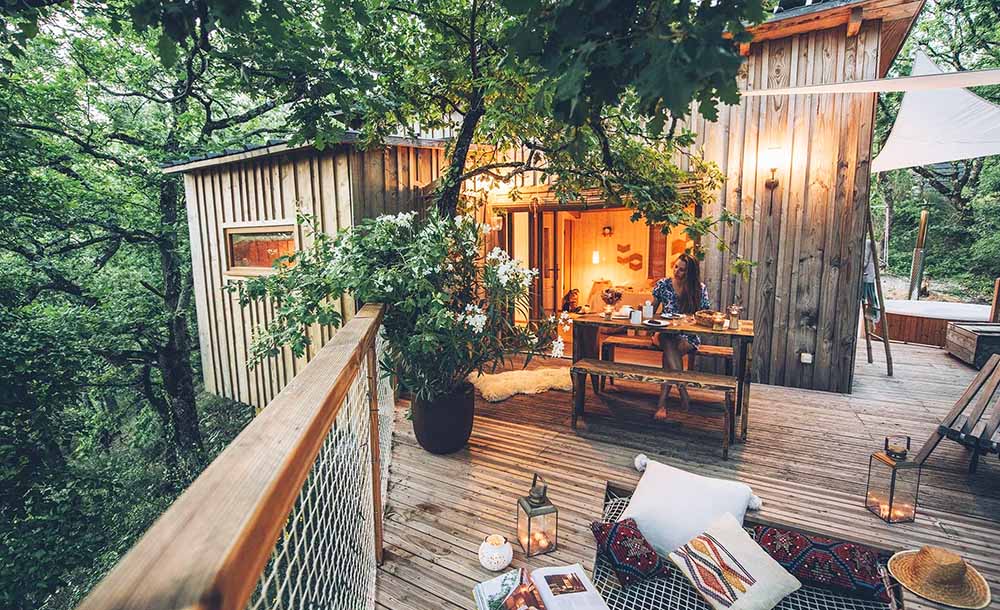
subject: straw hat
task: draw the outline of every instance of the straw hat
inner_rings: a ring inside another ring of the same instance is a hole
[[[990,602],[991,598],[988,584],[982,575],[958,555],[945,549],[931,546],[924,546],[918,550],[901,551],[892,556],[888,563],[888,569],[895,579],[912,592],[926,599],[959,608],[974,609],[985,608]]]

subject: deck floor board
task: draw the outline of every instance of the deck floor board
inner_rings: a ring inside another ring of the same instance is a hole
[[[762,516],[817,531],[867,540],[901,549],[935,543],[960,552],[985,575],[1000,597],[1000,462],[993,456],[982,461],[977,475],[966,473],[969,454],[957,444],[945,439],[925,465],[916,523],[888,526],[862,508],[869,454],[887,433],[911,434],[916,450],[976,373],[941,349],[894,344],[895,378],[886,378],[881,360],[869,366],[860,349],[853,395],[844,395],[761,385],[752,387],[748,442],[731,447],[729,461],[721,460],[718,415],[698,403],[714,399],[713,393],[691,390],[694,406],[686,413],[673,402],[669,422],[653,424],[657,388],[647,384],[619,382],[602,397],[594,397],[588,383],[587,414],[577,432],[569,429],[571,394],[557,391],[488,403],[477,397],[477,418],[469,448],[449,456],[434,456],[419,449],[405,413],[407,401],[398,402],[386,522],[386,559],[378,574],[377,605],[385,610],[474,608],[471,586],[493,575],[479,566],[476,551],[485,534],[499,532],[513,539],[515,498],[525,493],[535,470],[550,480],[550,495],[560,510],[560,549],[549,555],[527,559],[515,548],[514,566],[537,567],[581,562],[588,571],[593,567],[593,542],[588,523],[599,515],[605,481],[634,484],[640,476],[632,464],[637,453],[702,474],[746,481],[764,501]],[[911,595],[906,608],[938,608]],[[570,365],[568,361],[535,361],[532,366]],[[623,359],[650,357],[622,349]]]

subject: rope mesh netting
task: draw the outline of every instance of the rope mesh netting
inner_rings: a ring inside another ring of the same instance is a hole
[[[646,580],[627,589],[622,589],[614,573],[606,561],[598,557],[595,563],[593,578],[594,583],[611,610],[662,610],[669,609],[712,610],[688,581],[681,571],[671,564],[668,575]],[[804,586],[785,598],[776,606],[774,610],[889,610],[890,606],[885,603],[848,597],[818,588]],[[616,521],[628,505],[629,497],[618,496],[609,490],[605,503],[603,522]]]
[[[369,609],[374,607],[376,568],[370,444],[370,411],[367,358],[362,364],[346,396],[334,423],[325,439],[247,607],[251,610],[348,609]],[[385,504],[393,425],[394,394],[390,378],[380,375],[377,386],[379,413],[383,504]],[[379,337],[376,344],[377,357],[381,355],[383,340]]]

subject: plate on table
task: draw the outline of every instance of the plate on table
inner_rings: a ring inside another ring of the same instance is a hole
[[[661,318],[669,320],[674,319],[680,319],[684,317],[684,315],[683,314],[671,313],[662,313]]]
[[[669,325],[662,320],[652,319],[648,319],[643,321],[644,325],[655,327],[661,327]]]

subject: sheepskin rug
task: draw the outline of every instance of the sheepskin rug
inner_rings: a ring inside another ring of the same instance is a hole
[[[468,379],[479,391],[484,399],[490,402],[496,402],[504,400],[516,394],[536,394],[551,390],[572,391],[572,381],[569,367],[551,367],[528,370],[517,370],[494,374],[485,374],[478,376],[474,373]]]

